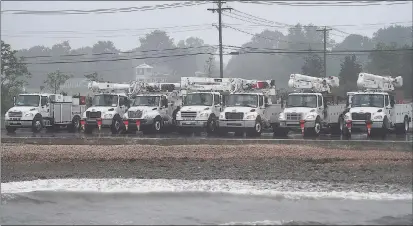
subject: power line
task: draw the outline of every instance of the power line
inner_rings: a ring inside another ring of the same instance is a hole
[[[97,14],[116,13],[127,12],[146,11],[164,9],[177,8],[189,6],[200,5],[209,3],[205,1],[189,1],[187,2],[182,2],[170,4],[165,4],[150,6],[135,7],[117,8],[102,9],[82,10],[5,10],[1,11],[2,14],[6,13],[24,15],[69,15],[73,14],[77,15],[86,14],[90,14],[92,13]]]
[[[399,1],[394,2],[384,1],[376,1],[372,2],[372,1],[359,2],[359,4],[354,4],[355,2],[354,1],[340,2],[317,2],[313,3],[305,2],[296,2],[292,3],[291,1],[264,1],[266,2],[260,1],[239,1],[242,3],[260,4],[269,5],[290,6],[323,6],[321,7],[336,6],[340,7],[345,6],[345,7],[364,6],[379,6],[400,5],[407,4],[410,2],[408,1]],[[385,4],[380,4],[382,3],[387,3]]]
[[[191,53],[171,55],[152,56],[127,58],[115,59],[90,60],[76,61],[61,61],[43,62],[33,63],[35,62],[20,63],[23,64],[56,64],[79,63],[105,62],[121,61],[128,60],[140,59],[163,58],[169,57],[188,56],[204,55],[208,54],[213,55],[217,55],[215,54],[201,52],[203,53]],[[310,50],[302,51],[304,50],[286,51],[273,51],[267,50],[269,51],[253,51],[235,52],[231,52],[224,55],[230,55],[249,54],[253,53],[270,54],[277,54],[281,53],[298,54],[321,53],[325,51],[319,50]],[[413,51],[413,47],[408,49],[399,49],[383,50],[379,49],[373,50],[341,50],[331,51],[326,55],[333,55],[346,53],[349,54],[361,53],[382,52],[389,53],[396,52],[400,52]],[[242,46],[238,48],[242,50]]]

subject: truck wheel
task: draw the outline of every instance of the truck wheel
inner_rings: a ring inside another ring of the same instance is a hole
[[[77,114],[72,120],[72,122],[69,126],[68,124],[68,128],[69,132],[78,132],[80,129],[80,118]]]
[[[15,132],[17,128],[15,127],[10,127],[6,126],[6,131],[9,133],[14,133]]]
[[[262,123],[260,118],[257,118],[254,125],[254,129],[253,127],[250,131],[247,132],[247,136],[260,136],[262,132]]]
[[[162,131],[163,127],[163,123],[160,117],[156,117],[153,123],[152,127],[152,131],[155,133],[160,133]]]
[[[407,115],[404,119],[403,123],[401,124],[396,125],[396,126],[395,130],[397,134],[407,134],[409,130],[409,121]]]
[[[215,133],[217,129],[217,123],[215,118],[214,115],[211,115],[208,120],[207,123],[207,133],[210,135]]]
[[[122,131],[123,127],[123,123],[119,115],[117,115],[113,118],[111,126],[111,130],[112,134],[120,134]]]
[[[321,130],[322,126],[321,128],[320,118],[318,116],[315,121],[315,124],[313,128],[309,128],[305,129],[304,134],[305,137],[307,137],[311,136],[316,137],[320,135]]]
[[[41,131],[43,127],[42,116],[38,115],[36,115],[32,122],[32,132],[37,133]]]

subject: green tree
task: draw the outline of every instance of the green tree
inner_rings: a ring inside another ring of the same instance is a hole
[[[302,69],[302,73],[309,76],[318,77],[322,77],[323,73],[323,69],[322,60],[320,56],[316,54],[308,54],[310,55],[305,58],[305,62],[301,69]]]
[[[57,94],[60,89],[61,85],[62,85],[69,79],[73,77],[72,75],[69,75],[62,73],[58,70],[55,72],[50,73],[47,75],[47,79],[44,82],[47,87],[56,94]]]
[[[358,74],[363,71],[362,70],[362,66],[357,62],[357,59],[355,55],[351,55],[353,56],[346,56],[344,60],[341,64],[341,69],[339,75],[340,80],[340,84],[339,91],[340,89],[340,94],[344,95],[347,91],[356,91],[357,89],[357,84]]]
[[[12,97],[20,92],[26,83],[26,79],[30,77],[30,74],[25,64],[21,62],[24,60],[16,56],[17,50],[12,50],[11,46],[3,41],[1,41],[1,106],[2,112],[7,111],[12,105]]]

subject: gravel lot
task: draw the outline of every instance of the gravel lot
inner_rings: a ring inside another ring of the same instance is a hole
[[[2,182],[24,180],[59,178],[158,178],[175,179],[253,179],[257,180],[278,179],[287,179],[307,181],[329,181],[349,183],[399,184],[411,188],[412,181],[413,157],[412,152],[376,150],[369,150],[329,149],[318,147],[291,145],[186,145],[165,146],[143,145],[126,145],[100,146],[78,145],[74,146],[62,145],[34,145],[2,144],[2,155],[1,164]]]

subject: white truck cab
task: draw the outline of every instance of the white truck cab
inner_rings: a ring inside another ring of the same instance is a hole
[[[272,103],[272,97],[276,95],[275,86],[274,81],[261,81],[240,79],[236,82],[240,82],[241,84],[237,86],[238,90],[230,94],[227,99],[224,110],[220,115],[219,122],[219,130],[225,132],[235,132],[235,136],[242,136],[245,131],[248,136],[258,136],[262,134],[263,129],[269,128],[278,121],[278,114],[282,111],[281,104]]]
[[[338,87],[339,79],[335,77],[320,78],[297,74],[291,74],[289,82],[289,87],[293,88],[302,92],[293,92],[288,95],[287,102],[283,112],[280,114],[279,119],[280,122],[279,127],[274,129],[275,136],[276,135],[286,136],[289,131],[300,131],[304,135],[313,135],[318,136],[323,129],[328,129],[338,133],[340,133],[340,122],[342,122],[343,113],[345,110],[345,104],[340,104],[335,101],[327,101],[327,97],[326,94],[331,92],[331,87]]]
[[[181,77],[181,91],[183,99],[183,103],[181,108],[176,115],[176,125],[179,133],[187,133],[193,130],[206,130],[208,134],[213,134],[217,132],[219,116],[223,108],[224,96],[228,94],[233,87],[233,79],[229,78],[216,78],[194,77]]]
[[[71,96],[65,96],[60,94],[40,93],[33,93],[29,94],[20,94],[14,101],[14,106],[5,113],[5,127],[8,132],[14,132],[19,128],[31,128],[33,132],[40,132],[44,128],[51,130],[63,126],[67,127],[71,131],[78,131],[80,128],[80,118],[86,107],[86,101],[85,97],[81,97],[75,98]]]
[[[395,103],[394,97],[390,92],[394,90],[394,87],[402,87],[402,77],[391,78],[390,76],[381,76],[364,73],[360,73],[357,83],[361,91],[352,93],[351,101],[349,101],[349,109],[344,118],[346,126],[343,130],[344,135],[351,136],[352,131],[355,129],[366,131],[368,136],[377,134],[382,135],[386,135],[389,131],[394,129],[398,133],[407,133],[409,129],[409,125],[411,121],[412,113],[412,106],[409,104],[399,104]]]
[[[123,116],[123,123],[126,129],[130,133],[136,133],[136,131],[142,131],[144,134],[149,133],[159,133],[164,131],[168,128],[175,126],[175,117],[182,103],[182,99],[179,93],[176,89],[179,89],[180,84],[168,83],[150,83],[146,84],[141,84],[137,95],[131,98],[131,106]],[[172,89],[165,90],[163,87],[172,87]]]
[[[111,129],[112,133],[117,134],[122,132],[124,127],[122,117],[128,109],[130,105],[128,93],[130,86],[129,84],[125,84],[109,83],[105,82],[101,83],[96,82],[92,81],[94,82],[89,83],[89,89],[99,92],[93,96],[92,102],[92,106],[90,107],[83,113],[81,123],[84,132],[88,134],[92,133],[94,129],[109,128]],[[121,92],[122,89],[125,92]]]

